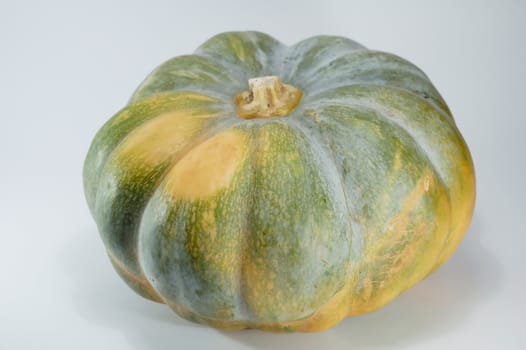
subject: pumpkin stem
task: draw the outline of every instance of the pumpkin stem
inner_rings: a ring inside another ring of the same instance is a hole
[[[248,83],[250,91],[244,91],[238,94],[233,98],[238,108],[238,113],[239,117],[246,119],[287,116],[297,106],[303,95],[302,91],[291,85],[282,83],[278,76],[266,76],[250,79]]]

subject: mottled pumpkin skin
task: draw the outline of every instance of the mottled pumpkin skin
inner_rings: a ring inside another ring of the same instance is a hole
[[[185,319],[227,329],[256,328],[275,331],[319,331],[334,325],[346,316],[366,313],[381,307],[444,263],[458,246],[471,220],[475,191],[474,171],[470,154],[446,104],[424,73],[411,63],[387,53],[369,50],[349,39],[332,36],[317,36],[288,47],[267,35],[255,32],[233,32],[217,35],[198,48],[195,54],[173,58],[156,69],[138,88],[127,105],[102,127],[91,145],[84,167],[85,194],[112,263],[124,280],[143,297],[167,304]],[[289,116],[246,120],[238,117],[232,97],[247,89],[248,78],[275,75],[304,92],[301,102]]]

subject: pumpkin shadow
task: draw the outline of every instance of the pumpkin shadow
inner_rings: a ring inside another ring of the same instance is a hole
[[[497,291],[502,281],[500,268],[497,259],[480,243],[486,233],[479,218],[475,216],[470,229],[458,250],[448,262],[423,281],[404,293],[391,303],[379,310],[363,316],[347,318],[335,327],[324,332],[311,334],[283,334],[272,336],[260,331],[250,330],[236,333],[220,332],[224,336],[256,349],[319,349],[324,347],[334,349],[392,349],[424,344],[430,339],[444,335],[470,319],[473,311]],[[491,286],[486,282],[492,280]]]
[[[95,227],[77,235],[77,239],[66,242],[60,257],[64,268],[69,278],[70,286],[69,291],[78,314],[94,327],[98,327],[115,330],[123,334],[131,348],[144,349],[173,349],[175,344],[180,343],[181,334],[187,334],[189,329],[195,332],[207,330],[204,326],[188,322],[178,317],[166,305],[153,302],[143,298],[134,292],[121,280],[113,269]]]

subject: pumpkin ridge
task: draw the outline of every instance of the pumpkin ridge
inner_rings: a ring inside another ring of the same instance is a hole
[[[320,84],[320,78],[318,77],[312,79],[312,82],[307,82],[307,90],[312,89],[311,93],[315,95],[320,92],[324,92],[343,87],[358,85],[368,85],[389,86],[393,86],[389,84],[384,85],[377,83],[371,83],[363,81],[361,77],[352,77],[353,74],[358,72],[361,74],[366,75],[372,72],[376,72],[380,71],[385,72],[402,72],[406,76],[411,76],[420,80],[425,83],[429,83],[427,79],[408,70],[404,70],[399,68],[382,67],[382,70],[376,67],[370,69],[361,71],[357,70],[350,70],[347,72],[352,78],[357,79],[352,82],[347,83],[343,83],[340,85],[336,85],[328,87],[324,86],[320,88],[315,89],[311,86],[315,86],[316,84]],[[408,90],[401,87],[400,88],[414,93],[414,91]]]
[[[418,153],[415,143],[411,138],[406,135],[401,135],[392,141],[390,136],[389,138],[383,137],[387,135],[393,136],[393,131],[389,129],[391,124],[377,116],[377,112],[373,110],[357,110],[348,105],[342,108],[331,104],[331,107],[335,107],[333,111],[331,108],[323,109],[317,112],[313,111],[306,111],[305,115],[315,118],[319,115],[320,122],[323,126],[327,127],[328,133],[334,128],[340,129],[342,133],[340,136],[345,135],[344,126],[349,128],[348,132],[357,131],[349,135],[349,140],[358,139],[362,137],[360,128],[355,129],[354,127],[358,125],[354,122],[366,123],[379,128],[378,132],[373,132],[371,140],[377,140],[382,143],[378,144],[378,149],[382,149],[382,145],[386,149],[394,149],[391,153],[390,160],[391,158],[394,164],[388,166],[387,170],[377,171],[377,173],[385,174],[386,183],[381,185],[386,191],[394,185],[390,181],[398,177],[396,169],[392,174],[390,169],[395,169],[398,157],[402,149],[418,154],[420,160],[417,162],[409,158],[404,157],[405,161],[401,164],[419,164],[422,172],[413,172],[415,180],[418,177],[418,181],[415,184],[416,188],[422,187],[421,195],[424,191],[424,182],[428,182],[428,188],[433,188],[433,186],[429,186],[429,178],[423,175],[427,173],[422,171],[426,168],[431,176],[431,179],[438,179],[427,164],[422,154]],[[362,263],[366,261],[374,265],[374,260],[367,260],[371,257],[370,249],[372,240],[364,244],[364,253],[362,259],[359,255],[355,255],[360,263],[361,266],[353,270],[353,274],[356,278],[349,282],[352,286],[351,289],[353,292],[351,300],[352,313],[360,313],[360,310],[364,310],[359,301],[361,297],[360,289],[362,281],[361,276],[358,278],[358,273],[360,276],[363,271],[367,276],[368,272],[368,265]],[[352,151],[354,145],[358,145],[362,142],[347,141],[343,143],[337,142],[336,153],[340,162],[337,164],[343,168],[346,163],[346,157],[348,160],[348,154],[355,153]],[[366,237],[372,237],[376,236],[373,232],[383,232],[385,228],[374,226],[375,220],[371,221],[374,225],[370,226],[371,220],[366,220],[367,214],[362,209],[357,209],[357,215],[355,220],[362,223],[365,227]],[[364,202],[362,202],[361,194],[355,193],[351,196],[354,206],[351,208],[361,207],[360,203],[381,203],[390,202],[386,199],[382,199],[381,194],[378,201],[374,200],[372,197]],[[376,158],[379,156],[375,153],[371,152],[370,155],[384,164],[391,164],[389,158]],[[442,229],[438,235],[433,235],[434,239],[441,242],[448,232]],[[407,209],[413,207],[414,199],[420,196],[413,194],[411,198],[413,198],[412,202],[413,204],[405,207],[406,209],[401,209],[395,213],[396,216],[401,212],[407,211]],[[376,147],[376,144],[367,143],[362,147],[357,147],[357,149],[367,150]],[[361,187],[355,185],[350,188],[348,184],[346,188],[351,194],[356,189]],[[367,155],[357,158],[365,161],[363,165],[367,168]],[[354,163],[354,168],[360,168],[362,167],[360,163]],[[380,207],[374,205],[375,211],[380,210],[383,208],[380,204]],[[443,197],[446,202],[450,203],[445,193],[443,193]],[[449,223],[440,225],[443,229],[445,227],[449,228]],[[398,145],[398,141],[399,137],[406,140],[405,141],[401,140],[402,144]],[[393,143],[397,145],[391,147],[385,142]],[[413,238],[409,235],[407,241],[412,242]],[[444,192],[445,188],[444,186],[440,186],[440,191]],[[435,259],[430,257],[428,261],[435,262]],[[364,126],[364,130],[376,130],[372,128],[369,129]],[[337,141],[336,134],[331,134]],[[400,131],[396,131],[394,135],[400,134]],[[339,119],[336,115],[342,115]],[[378,240],[378,237],[373,239],[374,241]],[[425,272],[431,271],[426,268]],[[361,114],[372,114],[366,116]],[[358,179],[355,177],[350,177],[353,179]],[[349,183],[357,184],[353,181]],[[414,246],[421,243],[416,243],[417,239]],[[344,118],[347,122],[343,123]],[[352,118],[350,114],[355,115]],[[352,124],[347,124],[348,122],[352,122]],[[378,241],[383,242],[381,238]],[[332,128],[328,126],[332,124]],[[398,169],[400,169],[400,165],[398,165]],[[401,169],[405,169],[404,165]],[[410,198],[405,196],[402,198]],[[447,210],[450,210],[448,205]],[[346,114],[349,117],[345,117]],[[375,290],[378,287],[374,287]]]
[[[127,131],[126,135],[120,139],[118,143],[115,144],[113,148],[108,154],[106,158],[105,164],[101,166],[101,170],[105,168],[115,153],[129,138],[135,132],[146,125],[150,122],[165,114],[173,111],[173,108],[168,110],[161,113],[158,113]],[[165,94],[168,96],[175,94],[191,94],[200,95],[205,98],[209,98],[211,101],[219,102],[223,102],[215,98],[210,98],[209,96],[203,95],[197,92],[191,91],[182,91],[170,92],[164,92],[150,96],[153,98],[157,98]],[[211,114],[210,117],[218,117],[225,114],[219,111],[218,105],[216,108],[217,109],[215,114]],[[133,104],[125,107],[128,108],[133,107],[137,103],[147,103],[147,100],[140,100]],[[196,108],[181,108],[182,111],[192,112]]]
[[[180,150],[178,155],[169,161],[172,163],[166,168],[164,172],[159,178],[154,186],[155,190],[150,193],[139,213],[138,212],[139,220],[137,227],[137,232],[135,232],[135,240],[134,244],[137,252],[137,264],[144,279],[166,304],[171,303],[150,284],[144,272],[141,261],[140,254],[140,249],[138,248],[139,240],[141,233],[142,222],[144,218],[144,214],[152,199],[157,193],[159,190],[160,186],[179,161],[184,158],[186,154],[187,154],[197,146],[202,144],[216,135],[222,132],[243,124],[242,122],[235,119],[228,118],[221,121],[223,122],[210,127],[208,130],[203,130],[200,134],[196,135],[195,139]],[[234,124],[231,120],[235,120]]]
[[[130,111],[143,105],[146,106],[152,101],[165,98],[170,98],[176,100],[180,98],[187,98],[185,95],[191,94],[194,98],[198,96],[202,99],[212,103],[222,102],[222,101],[197,93],[190,91],[179,91],[175,92],[165,92],[157,94],[145,99],[137,101],[136,103],[123,107],[98,130],[94,140],[91,145],[86,158],[83,171],[86,172],[88,163],[92,154],[96,149],[98,138],[102,137],[101,133],[109,133],[105,130],[114,127],[115,119],[122,115],[122,114]],[[99,185],[101,180],[100,175],[107,166],[118,148],[122,145],[132,132],[143,125],[145,121],[152,120],[168,111],[168,110],[156,114],[150,118],[142,121],[136,125],[133,125],[108,151],[104,156],[105,157],[96,174],[97,178],[94,182],[89,176],[84,175],[84,186],[95,188],[95,193],[93,193],[92,198],[87,197],[89,208],[95,210],[95,204],[97,201]],[[196,108],[186,107],[181,109],[191,110]],[[107,137],[110,135],[102,135]]]
[[[431,161],[431,157],[427,153],[420,145],[416,137],[402,124],[398,121],[395,121],[387,111],[383,107],[382,103],[376,102],[367,102],[362,99],[351,96],[347,96],[350,98],[342,104],[343,100],[341,97],[323,101],[322,105],[328,105],[335,106],[338,102],[342,107],[362,108],[373,112],[387,122],[392,125],[398,128],[408,135],[414,142],[428,161],[434,172],[438,177],[444,187],[445,186],[444,175],[438,171],[438,167]],[[447,116],[452,120],[451,116]],[[449,196],[449,189],[447,189],[448,193]],[[306,106],[305,109],[310,108]]]
[[[226,72],[228,72],[233,75],[234,75],[233,81],[244,81],[245,74],[243,74],[243,69],[238,66],[234,65],[228,66],[228,63],[221,60],[218,60],[218,57],[216,57],[210,54],[196,50],[193,55],[204,58],[208,60],[215,60],[218,65]]]
[[[444,162],[439,167],[432,161],[437,174],[449,197],[452,209],[451,218],[456,216],[455,221],[451,220],[450,226],[450,230],[444,240],[443,251],[449,251],[450,254],[442,256],[437,264],[437,267],[444,262],[449,255],[455,250],[451,247],[458,245],[465,232],[466,222],[470,221],[473,205],[470,209],[461,203],[466,200],[464,196],[453,200],[456,195],[451,193],[453,186],[460,190],[459,186],[463,186],[463,172],[459,173],[451,169],[458,169],[459,165],[468,172],[473,170],[472,159],[464,139],[460,133],[452,116],[449,110],[444,111],[438,107],[431,101],[413,92],[406,89],[386,85],[368,84],[361,84],[361,86],[367,89],[370,87],[382,90],[389,93],[394,92],[398,93],[398,99],[406,99],[411,98],[414,102],[431,108],[436,114],[438,126],[449,130],[450,136],[444,136],[448,138],[454,137],[454,143],[455,150],[465,155],[466,159],[459,162],[454,160],[450,163]],[[335,102],[342,102],[342,105],[348,106],[353,105],[349,101],[357,102],[354,105],[362,106],[374,110],[388,108],[385,103],[388,101],[381,97],[377,98],[374,94],[370,96],[353,96],[353,87],[361,87],[356,85],[341,88],[345,96],[328,97],[322,103],[329,105]],[[395,116],[397,120],[401,120],[406,112],[396,99],[392,101],[393,113],[388,112],[388,116],[382,115],[390,121],[389,115]],[[401,125],[412,137],[412,133],[408,131],[414,129],[417,131],[422,130],[422,126],[416,126],[404,128],[404,121]],[[438,148],[430,143],[426,148],[440,152]],[[447,179],[444,173],[454,171],[452,179]],[[426,144],[425,140],[417,145],[426,153],[422,143]],[[458,209],[462,209],[461,214],[456,215]],[[433,159],[427,154],[428,160]],[[452,241],[456,243],[447,244]],[[443,169],[444,175],[440,169]],[[473,185],[469,185],[474,189]]]
[[[304,66],[307,58],[314,54],[317,56],[328,50],[340,49],[336,57],[340,57],[346,54],[367,50],[367,48],[357,42],[347,38],[339,36],[327,35],[318,35],[307,38],[287,47],[284,57],[282,69],[285,68],[282,72],[284,81],[288,81],[294,78],[294,83],[302,86],[300,77],[307,76],[307,77],[312,73],[312,69],[315,69],[326,64],[325,60],[319,63],[319,57],[314,58],[312,62],[316,62],[315,68],[311,67],[307,70]],[[288,66],[285,61],[292,56],[295,55],[300,58],[294,65]],[[324,43],[315,43],[321,40],[329,41]],[[339,49],[338,47],[338,45],[344,43]]]
[[[374,108],[377,107],[381,107],[381,104],[371,103],[371,104],[359,102],[355,100],[352,102],[348,102],[344,105],[341,106],[361,109],[368,110],[372,112],[391,125],[392,125],[400,130],[410,138],[423,156],[426,160],[442,186],[444,187],[449,197],[449,190],[445,184],[444,178],[442,174],[431,160],[430,156],[427,153],[420,145],[416,137],[403,125],[398,122],[393,120],[387,112],[381,108]],[[332,106],[335,106],[335,102],[333,100]]]
[[[447,186],[445,181],[444,176],[438,169],[425,149],[421,145],[418,141],[416,137],[406,128],[398,122],[394,122],[387,111],[382,109],[371,108],[376,111],[378,115],[386,121],[390,122],[401,130],[405,133],[411,138],[423,157],[425,158],[432,171],[435,175],[437,180],[447,196],[447,202],[451,204],[451,195],[449,186]],[[445,246],[453,232],[451,222],[451,214],[448,217],[448,228],[447,233],[445,237],[443,237],[443,242],[441,252]],[[440,254],[438,254],[436,264],[440,258]],[[449,206],[449,212],[451,212],[451,206]],[[433,271],[429,271],[428,274],[432,272]]]
[[[347,273],[346,269],[349,257],[348,223],[344,220],[345,208],[343,196],[333,178],[327,176],[327,172],[322,169],[326,162],[308,139],[287,123],[285,119],[264,123],[257,123],[262,133],[259,139],[261,146],[257,152],[261,162],[256,171],[255,205],[250,214],[250,233],[247,237],[247,258],[243,267],[246,273],[244,280],[248,293],[243,293],[255,321],[276,322],[306,317],[343,286]],[[314,208],[306,203],[317,203]],[[306,278],[299,278],[300,271]]]
[[[207,86],[194,86],[175,89],[171,87],[167,90],[162,90],[152,93],[145,92],[154,81],[161,78],[160,75],[167,73],[163,72],[168,69],[177,62],[184,59],[189,60],[198,60],[202,66],[209,69],[199,69],[199,73],[208,77],[218,84],[225,83],[224,78],[230,83],[236,83],[237,79],[232,75],[230,70],[214,61],[212,57],[196,54],[190,54],[188,55],[178,56],[164,62],[154,69],[140,84],[133,93],[129,101],[129,104],[139,101],[152,96],[166,92],[172,92],[187,91],[205,95],[221,100],[226,100],[230,98],[230,93],[220,89],[211,89]],[[169,71],[171,81],[177,80],[178,76],[171,71]],[[181,73],[186,70],[180,69]]]
[[[165,162],[169,163],[152,187],[154,190],[146,197],[144,202],[140,209],[136,214],[138,219],[135,231],[130,233],[130,236],[133,236],[131,245],[136,253],[138,251],[137,244],[144,211],[149,203],[156,190],[173,167],[184,155],[194,147],[212,137],[216,134],[233,126],[231,117],[224,119],[220,119],[217,124],[198,132],[195,139],[186,145],[179,151],[169,156]],[[125,275],[134,275],[136,280],[142,280],[144,284],[148,285],[158,294],[156,290],[151,285],[146,278],[137,255],[132,259],[136,269],[130,269],[127,263],[121,261],[114,254],[110,253],[116,263],[124,270],[129,273]],[[126,135],[117,145],[108,156],[107,161],[101,169],[101,173],[104,173],[107,167],[110,166],[111,161],[122,144],[139,129],[135,128]],[[149,121],[153,121],[158,116],[152,118],[147,122],[140,125],[139,128],[147,125]],[[95,209],[99,200],[98,196],[95,197]],[[104,181],[103,176],[98,181]]]
[[[225,70],[235,75],[235,80],[241,82],[246,82],[249,78],[266,75],[275,75],[276,71],[276,59],[279,58],[275,51],[282,51],[287,48],[283,43],[271,36],[262,32],[254,31],[243,32],[241,31],[232,31],[219,34],[209,39],[194,51],[194,55],[204,57],[213,60]],[[206,45],[211,43],[215,40],[223,39],[227,39],[236,40],[236,43],[231,45],[239,44],[243,51],[248,50],[253,52],[253,58],[259,67],[250,66],[246,66],[247,62],[238,56],[234,55],[231,50],[226,53],[217,50],[213,53],[206,49]],[[264,39],[271,41],[276,46],[269,52],[265,52],[259,39]],[[231,62],[226,58],[227,56],[236,57],[236,62]],[[247,72],[249,67],[252,72]],[[256,54],[259,50],[260,54]]]
[[[375,108],[375,104],[368,105],[360,103],[356,104],[348,102],[345,107],[353,108],[358,107],[372,112],[380,118],[391,125],[392,125],[400,130],[410,138],[419,151],[419,152],[426,161],[428,165],[432,171],[435,175],[437,180],[447,196],[447,202],[450,203],[451,199],[450,190],[446,183],[442,174],[438,169],[431,159],[427,152],[423,149],[418,141],[414,135],[407,129],[401,124],[393,120],[387,112],[381,108]],[[448,234],[444,237],[443,241],[447,242],[452,232],[450,222],[449,227]],[[381,106],[381,104],[377,104],[377,106]],[[331,105],[334,106],[334,103]]]
[[[250,225],[254,211],[256,191],[250,191],[247,200],[247,214],[244,224],[244,228],[241,233],[240,238],[242,241],[240,245],[241,249],[239,253],[239,285],[239,299],[242,304],[239,311],[244,315],[246,320],[250,322],[250,318],[254,316],[250,309],[245,297],[246,289],[250,287],[243,283],[246,279],[246,274],[243,267],[246,263],[246,252],[248,239],[247,235],[251,234]],[[249,152],[248,158],[250,163],[251,171],[249,178],[250,183],[249,187],[256,182],[257,170],[262,157],[262,152],[260,152],[260,143],[261,127],[252,128],[253,138],[251,150]]]
[[[342,289],[336,291],[317,309],[310,314],[298,319],[294,319],[277,322],[254,321],[249,318],[244,318],[233,320],[225,320],[220,318],[200,315],[200,314],[181,303],[177,303],[169,301],[165,303],[182,317],[193,322],[204,323],[213,326],[218,326],[227,330],[255,329],[266,330],[278,333],[283,333],[292,331],[307,332],[318,332],[324,330],[333,326],[344,318],[351,315],[349,312],[343,313],[332,304],[340,298],[342,293],[349,292],[348,288],[348,284],[345,284]],[[318,319],[323,319],[323,322],[317,323]],[[328,318],[328,323],[322,318]]]
[[[115,268],[117,272],[128,285],[133,289],[137,288],[144,289],[147,294],[145,297],[149,299],[158,303],[165,303],[166,305],[166,300],[162,298],[162,297],[149,282],[147,278],[143,278],[144,276],[138,276],[133,272],[129,271],[123,264],[108,251],[108,255],[112,264]]]
[[[408,95],[419,102],[431,107],[440,115],[444,117],[445,122],[455,136],[457,145],[460,148],[461,152],[465,152],[466,160],[466,165],[461,162],[456,164],[455,168],[467,166],[472,172],[474,174],[472,159],[464,139],[457,127],[454,119],[446,104],[447,111],[442,110],[431,101],[413,92],[390,86],[384,86],[383,89],[388,90],[397,90],[402,94]],[[445,237],[442,249],[442,253],[448,249],[448,244],[453,236],[458,234],[458,226],[463,224],[461,223],[466,220],[470,221],[471,220],[464,217],[459,221],[458,217],[453,226],[452,218],[455,216],[454,211],[450,216],[450,229],[447,236]],[[446,177],[442,175],[439,178],[449,197],[449,202],[457,206],[460,201],[452,201],[452,195],[451,191],[455,181],[451,183],[446,181]],[[400,109],[400,107],[396,107],[393,115],[398,116],[403,115],[405,112]],[[445,261],[444,256],[440,256],[435,268],[439,266]],[[465,233],[466,229],[462,230],[463,234],[458,237],[457,238],[458,243]],[[422,145],[423,142],[419,142],[418,146],[426,152]],[[435,165],[435,169],[437,172],[440,167]],[[376,102],[379,106],[383,106],[383,103]],[[457,177],[456,181],[461,181],[461,179]],[[427,156],[433,164],[431,157]],[[437,175],[441,175],[440,170]],[[468,215],[470,218],[472,214]],[[473,206],[470,211],[472,212]]]
[[[354,56],[361,55],[365,57],[357,57],[357,60],[351,64],[346,65],[346,73],[354,72],[360,70],[363,72],[368,72],[380,69],[388,69],[402,71],[404,74],[409,73],[422,79],[429,83],[429,79],[424,72],[410,62],[398,56],[381,51],[368,49],[368,50],[351,51],[340,56],[335,57],[330,61],[320,67],[309,76],[311,83],[319,83],[320,78],[319,74],[330,72],[334,65],[339,68],[343,68],[339,64],[348,63],[344,61],[340,63],[340,61],[352,58]],[[387,62],[378,62],[375,66],[363,68],[365,59],[376,58],[379,56],[383,56],[392,59],[391,61],[387,60]],[[387,65],[391,62],[391,66]]]
[[[242,121],[236,121],[232,122],[233,119],[228,118],[220,121],[215,125],[209,126],[209,129],[201,131],[196,137],[196,138],[182,148],[178,153],[176,157],[172,157],[170,161],[171,164],[168,166],[164,173],[159,179],[155,187],[156,189],[163,182],[166,177],[172,170],[174,166],[192,150],[196,147],[200,145],[213,137],[219,133],[232,128],[242,125]]]
[[[284,62],[284,58],[287,51],[287,45],[270,35],[257,31],[249,31],[248,33],[253,36],[257,37],[256,46],[256,50],[260,51],[263,55],[267,57],[266,61],[262,63],[263,68],[269,68],[269,73],[281,73]],[[262,48],[261,44],[259,40],[264,37],[271,40],[277,45],[272,53],[272,55],[268,55]]]
[[[360,230],[355,230],[356,226],[354,222],[351,218],[352,216],[349,205],[349,197],[343,183],[342,175],[336,170],[336,162],[334,154],[334,150],[329,139],[324,134],[321,130],[321,127],[318,131],[321,136],[325,138],[326,143],[323,143],[317,138],[310,136],[304,127],[292,120],[288,124],[293,127],[296,131],[302,134],[309,141],[318,146],[312,148],[317,150],[331,160],[327,162],[332,164],[332,169],[336,175],[336,181],[341,189],[345,200],[346,220],[348,223],[350,231],[347,239],[352,242],[351,236]],[[347,271],[348,275],[343,282],[342,288],[337,290],[326,302],[327,303],[344,287],[351,275],[351,249],[349,249],[348,256],[348,264]],[[315,124],[319,126],[318,122],[313,117]]]
[[[99,172],[101,174],[103,174],[105,170],[109,165],[116,153],[125,142],[139,129],[145,126],[150,122],[163,115],[167,112],[157,114],[146,121],[143,121],[143,123],[137,125],[128,131],[125,136],[120,139],[114,146],[111,151],[107,154],[104,162],[101,166]],[[98,198],[99,190],[94,196],[93,204],[95,209]],[[96,188],[101,188],[100,183],[103,179],[102,177],[99,177]],[[219,112],[216,116],[222,115]],[[183,93],[187,93],[185,90]],[[195,92],[189,92],[193,94]]]
[[[203,143],[212,138],[218,134],[229,129],[235,128],[243,124],[243,120],[237,120],[233,118],[225,118],[217,123],[216,125],[209,126],[209,129],[203,130],[201,134],[196,135],[196,137],[193,141],[189,143],[178,152],[178,156],[171,160],[171,163],[166,170],[157,183],[156,188],[160,185],[172,170],[178,162],[182,159],[191,151]]]
[[[445,102],[437,92],[435,87],[429,84],[429,80],[419,76],[409,71],[403,71],[404,77],[412,77],[423,85],[419,89],[411,90],[403,86],[397,85],[393,82],[385,81],[383,83],[367,81],[367,74],[371,74],[375,72],[382,72],[383,74],[394,73],[400,74],[401,70],[392,68],[388,69],[379,69],[375,68],[368,71],[359,72],[355,77],[350,76],[351,81],[336,82],[333,86],[328,87],[318,87],[319,81],[316,81],[306,88],[307,91],[317,97],[317,96],[326,92],[330,93],[334,90],[342,88],[363,87],[375,87],[402,91],[424,101],[445,116],[452,118],[451,113]],[[425,85],[426,89],[422,89]]]
[[[340,97],[328,97],[324,96],[341,89],[351,89],[355,87],[378,88],[389,90],[395,90],[409,95],[430,106],[442,115],[446,117],[454,123],[454,119],[447,105],[439,106],[433,101],[425,97],[420,95],[416,92],[400,86],[396,86],[389,84],[367,83],[357,81],[359,82],[339,86],[329,89],[320,91],[309,97],[313,100],[316,100],[322,97],[326,97],[323,103],[326,104],[330,102],[343,102],[344,98]],[[351,95],[345,97],[355,100],[356,101],[363,101],[363,99],[358,98],[358,99]],[[382,104],[378,103],[376,104],[380,105]]]
[[[432,107],[445,117],[452,121],[454,125],[455,125],[453,116],[447,105],[440,94],[437,92],[439,99],[440,105],[432,98],[429,97],[427,93],[423,92],[424,96],[414,91],[401,86],[397,86],[389,84],[384,85],[372,83],[360,83],[356,86],[371,87],[380,87],[384,89],[397,90],[418,99],[420,101]],[[431,87],[436,90],[436,88],[428,81]]]

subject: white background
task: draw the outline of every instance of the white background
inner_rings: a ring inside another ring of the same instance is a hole
[[[526,143],[526,2],[517,1],[359,1],[275,1],[267,0],[223,1],[81,1],[40,1],[13,1],[0,4],[0,349],[8,349],[318,349],[526,349],[525,253]],[[384,308],[369,315],[348,319],[329,331],[315,334],[268,334],[260,331],[224,332],[185,322],[163,305],[152,303],[134,294],[112,270],[84,200],[81,173],[84,158],[94,133],[113,113],[122,108],[135,87],[155,66],[173,56],[189,53],[209,37],[225,30],[262,30],[288,44],[316,34],[335,34],[350,37],[369,47],[393,52],[412,61],[426,72],[447,101],[472,152],[477,172],[478,196],[473,223],[459,250],[443,268]]]

